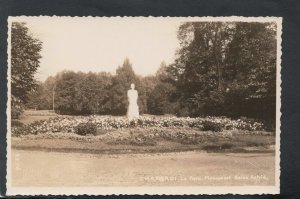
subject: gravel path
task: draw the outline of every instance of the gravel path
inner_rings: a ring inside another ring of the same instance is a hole
[[[105,154],[71,153],[22,150],[12,149],[12,185],[15,186],[138,186],[142,185],[147,186],[190,185],[274,185],[275,173],[275,160],[274,153],[249,153],[245,154],[239,153],[230,154],[220,153],[191,152],[169,153],[137,154],[117,154],[113,155]]]

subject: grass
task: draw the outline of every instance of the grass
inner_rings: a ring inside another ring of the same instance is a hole
[[[52,118],[57,116],[57,114],[50,110],[25,110],[23,114],[21,116],[19,121],[24,124],[26,125],[31,123],[35,121],[44,120],[48,120],[46,119]]]
[[[263,135],[259,134],[245,135],[244,132],[239,131],[231,132],[221,132],[217,133],[211,132],[203,132],[192,129],[183,129],[157,128],[153,127],[147,129],[133,128],[135,129],[112,130],[95,136],[91,134],[86,136],[81,136],[76,134],[70,133],[40,134],[36,135],[29,135],[18,138],[12,138],[12,147],[22,149],[48,150],[55,151],[68,151],[75,152],[77,151],[93,153],[126,153],[139,152],[143,153],[160,152],[188,151],[193,150],[203,150],[209,152],[274,152],[274,150],[270,149],[270,146],[275,145],[275,139],[274,135]],[[170,136],[180,133],[180,137]]]

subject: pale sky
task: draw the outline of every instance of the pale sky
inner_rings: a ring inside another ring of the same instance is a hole
[[[168,64],[174,60],[176,50],[179,46],[177,35],[178,28],[184,19],[176,18],[170,18],[166,19],[162,18],[100,18],[84,17],[80,18],[62,17],[31,17],[20,20],[26,22],[28,27],[34,36],[43,42],[43,48],[41,52],[42,57],[39,70],[36,76],[40,81],[44,81],[47,77],[63,70],[68,70],[88,72],[98,72],[105,71],[114,74],[117,67],[122,64],[125,58],[128,57],[132,63],[135,73],[143,76],[155,73],[159,67],[161,62],[164,61]]]

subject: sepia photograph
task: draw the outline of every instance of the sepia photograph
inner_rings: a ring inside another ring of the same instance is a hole
[[[8,195],[81,194],[105,195],[120,194],[276,194],[280,192],[280,132],[281,36],[282,18],[278,17],[67,17],[48,16],[29,17],[8,17],[8,68],[7,137],[7,191]]]

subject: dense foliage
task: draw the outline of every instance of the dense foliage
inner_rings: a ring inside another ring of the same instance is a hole
[[[81,123],[74,127],[74,132],[79,135],[84,135],[91,134],[95,135],[97,132],[97,125],[93,123],[89,122],[85,123]]]
[[[18,118],[22,112],[24,108],[24,104],[29,101],[29,94],[35,90],[36,84],[34,76],[39,66],[39,61],[41,57],[40,52],[42,47],[42,43],[31,35],[28,28],[26,27],[25,23],[13,22],[11,28],[11,94],[12,98],[11,103],[12,118]]]
[[[268,120],[275,120],[276,72],[276,28],[274,24],[270,23],[255,23],[237,22],[233,23],[215,22],[189,22],[181,25],[178,35],[181,45],[175,63],[170,67],[170,71],[176,80],[177,96],[182,109],[184,108],[188,110],[189,115],[195,116],[206,115],[226,115],[232,117],[246,116]]]

